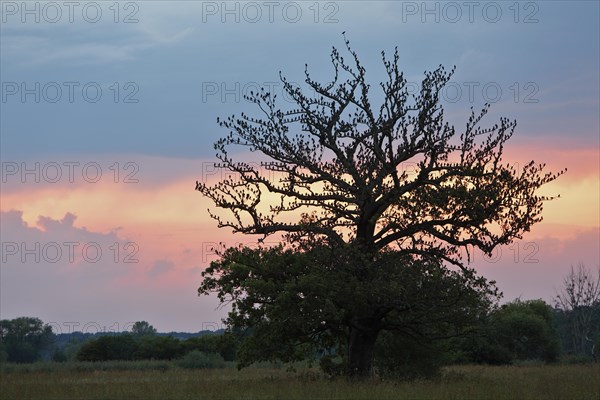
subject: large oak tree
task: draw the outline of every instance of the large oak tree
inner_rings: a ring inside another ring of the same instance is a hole
[[[230,214],[211,212],[219,227],[230,227],[235,232],[262,236],[282,233],[289,244],[302,243],[302,249],[322,246],[362,255],[351,262],[338,264],[349,282],[367,287],[378,281],[401,278],[400,272],[377,277],[377,264],[381,254],[393,250],[398,269],[433,260],[455,266],[467,276],[473,272],[467,266],[469,249],[478,248],[489,254],[499,245],[510,243],[540,221],[544,197],[536,194],[537,189],[563,173],[543,173],[544,165],[530,162],[520,170],[502,161],[504,146],[515,130],[516,122],[503,118],[495,125],[485,128],[480,125],[490,106],[476,113],[472,108],[465,127],[460,132],[445,120],[440,94],[455,70],[448,72],[442,67],[424,74],[419,94],[412,95],[400,68],[397,48],[391,59],[381,52],[387,78],[379,84],[383,100],[376,106],[372,88],[357,54],[346,39],[347,60],[335,47],[330,55],[335,73],[331,82],[323,83],[313,80],[306,67],[305,80],[312,93],[308,95],[280,74],[287,97],[295,103],[292,109],[278,109],[275,94],[262,90],[247,97],[257,108],[260,114],[251,116],[244,113],[217,122],[230,133],[215,144],[219,166],[237,175],[237,179],[227,179],[214,183],[196,181],[196,189]],[[392,314],[407,304],[392,298],[381,299],[376,286],[369,291],[361,291],[361,303],[346,301],[341,321],[348,341],[346,348],[349,373],[364,375],[371,372],[374,342]],[[215,291],[237,304],[245,299],[247,286],[229,287],[235,280],[218,280],[236,261],[231,256],[216,264],[204,275],[210,283],[200,288],[200,293]],[[261,164],[236,161],[231,150],[236,147],[247,148],[263,157]],[[257,302],[256,308],[264,307],[273,299],[266,298],[264,303]]]

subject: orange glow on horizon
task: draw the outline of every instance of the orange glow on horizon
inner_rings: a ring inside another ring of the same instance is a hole
[[[77,215],[74,226],[85,227],[89,230],[105,232],[119,228],[119,236],[140,242],[148,259],[164,258],[186,260],[189,265],[204,243],[224,241],[229,243],[252,242],[259,238],[231,234],[231,229],[217,229],[217,223],[208,216],[207,209],[216,209],[211,201],[195,191],[193,186],[197,176],[181,176],[167,184],[123,184],[105,183],[72,185],[67,189],[53,185],[34,187],[26,184],[22,190],[15,190],[2,194],[2,211],[20,210],[29,226],[35,226],[39,216],[61,220],[67,212]],[[514,163],[527,162],[531,159],[548,162],[547,170],[555,172],[567,167],[567,173],[541,189],[540,194],[553,196],[558,194],[562,197],[544,204],[544,221],[527,233],[527,237],[553,236],[564,239],[573,237],[579,230],[600,226],[600,173],[598,169],[598,152],[591,149],[569,150],[533,146],[508,148],[505,153],[511,158],[504,162]]]

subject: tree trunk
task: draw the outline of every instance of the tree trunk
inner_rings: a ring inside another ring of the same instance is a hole
[[[348,364],[350,376],[360,378],[370,377],[372,369],[374,354],[375,343],[380,329],[368,327],[361,329],[352,326],[350,334],[348,350]]]

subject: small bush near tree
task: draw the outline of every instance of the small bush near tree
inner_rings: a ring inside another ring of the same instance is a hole
[[[490,313],[481,323],[479,333],[461,341],[460,346],[463,350],[463,361],[493,364],[495,365],[508,364],[518,361],[529,360],[541,360],[545,362],[556,362],[560,353],[559,338],[553,323],[553,316],[551,307],[542,300],[534,300],[522,301],[518,299],[510,303],[504,305]]]

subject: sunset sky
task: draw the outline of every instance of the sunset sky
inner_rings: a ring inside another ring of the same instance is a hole
[[[214,167],[213,143],[228,132],[217,125],[216,118],[257,110],[241,96],[262,86],[272,89],[286,108],[279,70],[292,82],[303,83],[305,62],[316,79],[332,79],[331,46],[343,48],[343,30],[362,59],[374,88],[385,77],[380,54],[398,47],[401,65],[409,82],[419,84],[425,70],[456,66],[456,72],[443,96],[448,118],[461,131],[468,119],[471,106],[479,110],[487,101],[493,104],[482,125],[492,126],[503,116],[519,121],[516,132],[505,150],[505,162],[522,166],[531,160],[546,163],[549,171],[569,170],[540,193],[562,197],[544,205],[544,219],[523,240],[499,249],[492,258],[476,253],[473,265],[504,292],[504,300],[540,298],[550,302],[570,266],[582,262],[593,270],[600,265],[600,3],[593,1],[513,2],[406,2],[397,1],[271,2],[152,1],[76,3],[71,10],[61,2],[1,2],[0,67],[2,90],[0,106],[1,218],[0,319],[31,315],[53,324],[54,332],[120,330],[137,320],[147,320],[160,331],[194,331],[219,328],[227,309],[219,309],[216,297],[197,297],[202,271],[215,257],[210,248],[215,244],[255,243],[255,238],[231,234],[230,230],[218,229],[206,210],[213,205],[194,190],[196,180],[213,182],[223,177]]]

